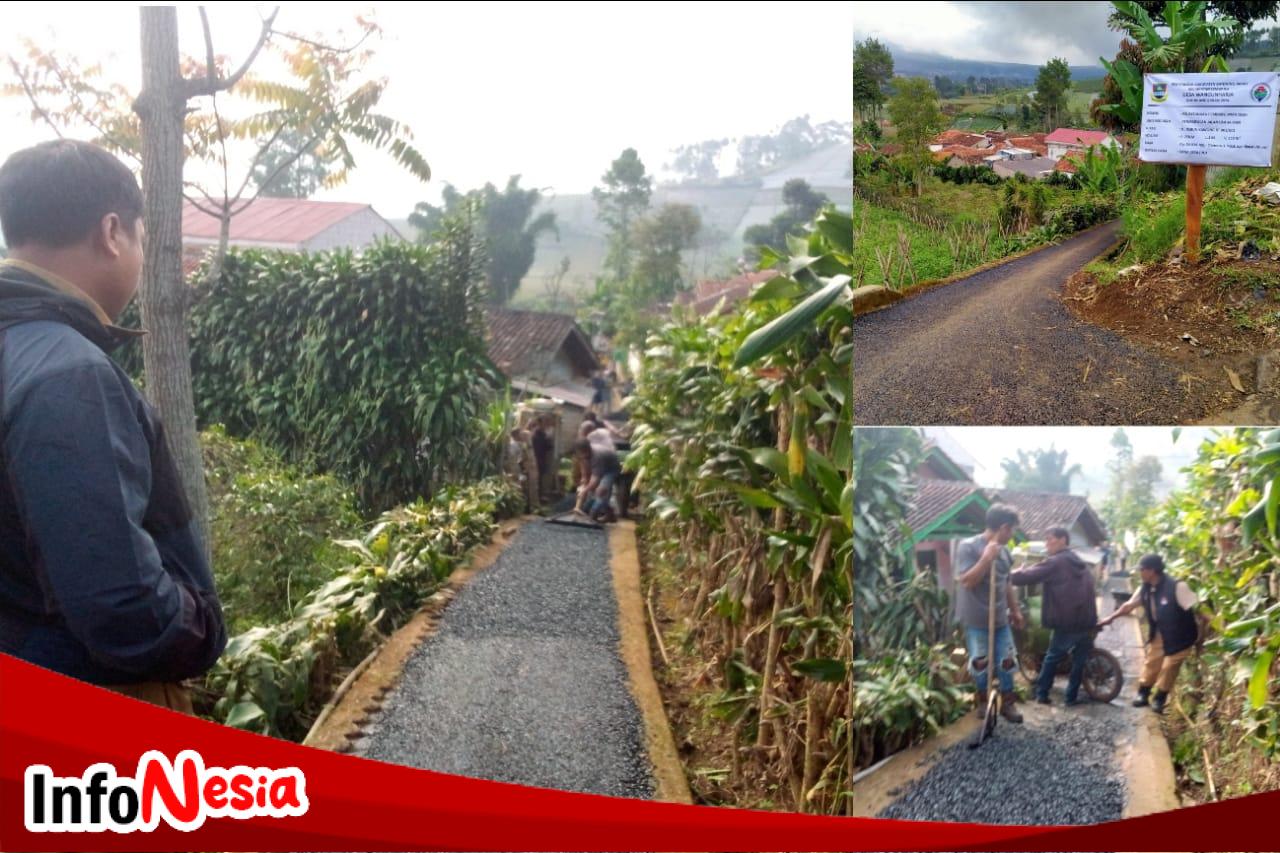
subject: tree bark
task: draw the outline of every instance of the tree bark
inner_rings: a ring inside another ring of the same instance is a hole
[[[141,317],[148,334],[143,340],[146,393],[159,413],[188,498],[194,526],[207,558],[210,548],[206,486],[195,417],[186,321],[188,297],[182,273],[182,221],[184,142],[185,85],[180,71],[176,6],[143,6],[140,10],[142,90],[133,107],[140,117],[145,230],[147,235],[140,300]]]

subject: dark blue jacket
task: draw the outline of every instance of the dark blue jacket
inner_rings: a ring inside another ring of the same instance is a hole
[[[190,512],[158,418],[124,372],[107,354],[121,338],[119,332],[101,322],[86,300],[62,292],[30,271],[4,264],[0,274],[0,651],[79,679],[105,685],[157,680],[172,681],[200,675],[211,667],[226,645],[225,625],[209,567],[193,527]]]

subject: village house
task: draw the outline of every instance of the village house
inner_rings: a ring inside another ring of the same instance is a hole
[[[508,379],[517,398],[548,398],[558,403],[560,426],[557,436],[557,454],[570,447],[592,398],[591,378],[602,366],[588,336],[572,316],[566,314],[491,307],[486,312],[486,341],[489,358]]]
[[[292,252],[315,251],[339,248],[361,248],[381,239],[404,239],[394,226],[367,204],[318,201],[301,199],[259,197],[231,218],[228,244],[232,247],[270,249]],[[221,221],[187,200],[183,206],[182,230],[184,271],[189,272],[198,265],[208,250],[218,245]]]
[[[1020,514],[1020,531],[1031,541],[1043,541],[1048,528],[1061,526],[1070,531],[1072,548],[1089,564],[1095,566],[1101,561],[1101,545],[1106,539],[1105,525],[1084,496],[983,488],[972,479],[972,471],[963,467],[934,443],[926,446],[926,456],[916,470],[917,492],[906,522],[910,532],[902,547],[911,556],[906,570],[933,572],[941,589],[950,590],[954,584],[954,560],[959,541],[982,532],[985,526],[985,513],[994,502],[1010,505]]]
[[[1059,128],[1044,138],[1047,149],[1047,155],[1057,161],[1071,153],[1084,152],[1093,146],[1112,148],[1118,147],[1120,143],[1115,137],[1104,131],[1067,128]]]

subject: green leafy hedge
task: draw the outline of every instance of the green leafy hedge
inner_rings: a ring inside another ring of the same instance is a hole
[[[333,690],[340,675],[370,652],[384,636],[404,623],[465,559],[471,549],[489,541],[498,519],[514,516],[523,508],[522,496],[501,478],[491,478],[469,486],[443,488],[433,498],[385,512],[362,538],[338,541],[348,555],[348,567],[304,597],[291,617],[279,623],[255,627],[237,634],[207,678],[201,698],[204,710],[221,723],[300,742]]]
[[[304,253],[252,250],[228,252],[219,279],[209,283],[200,269],[195,273],[189,321],[195,406],[200,424],[224,424],[229,435],[256,437],[307,471],[332,472],[354,485],[362,508],[378,511],[432,492],[443,483],[469,481],[497,471],[497,454],[483,423],[500,379],[486,355],[484,321],[484,257],[467,221],[457,218],[443,226],[430,245],[388,242],[363,249]],[[134,344],[120,353],[120,361],[132,375],[142,377],[141,346]],[[131,306],[121,323],[138,323],[137,307]]]

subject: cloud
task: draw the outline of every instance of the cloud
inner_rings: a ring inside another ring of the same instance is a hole
[[[937,53],[957,58],[1041,64],[1052,57],[1063,57],[1073,64],[1095,64],[1099,56],[1113,57],[1122,36],[1105,25],[1112,5],[1106,2],[961,2],[861,3],[855,17],[855,31],[859,36],[874,35],[909,49]]]

